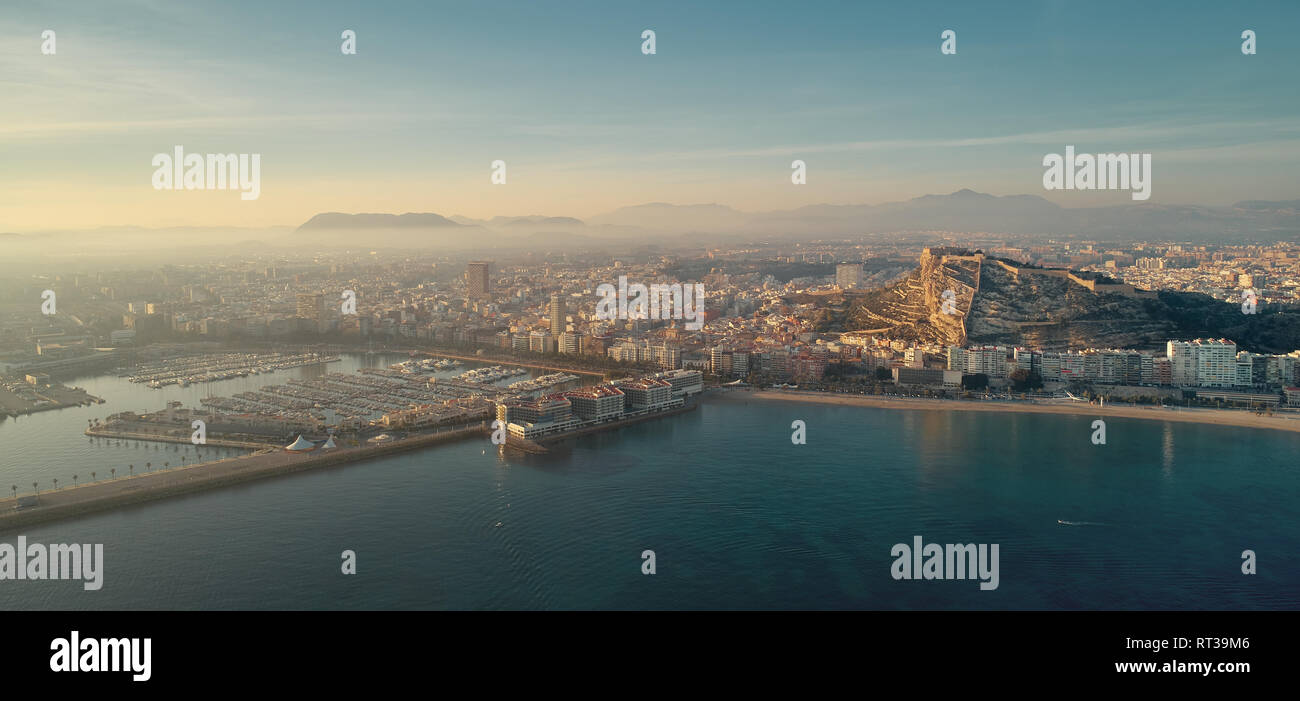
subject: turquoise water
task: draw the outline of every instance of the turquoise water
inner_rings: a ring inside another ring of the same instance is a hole
[[[1300,434],[1122,419],[1108,419],[1106,446],[1090,443],[1092,417],[871,409],[756,401],[706,402],[698,411],[575,440],[542,457],[499,453],[486,439],[186,497],[24,530],[30,541],[105,543],[105,585],[99,592],[84,592],[78,582],[0,582],[0,608],[137,609],[823,608],[918,609],[1291,609],[1300,607],[1300,483],[1295,469]],[[891,547],[918,535],[929,543],[998,543],[1000,587],[982,592],[975,581],[896,581],[890,577]],[[340,574],[341,551],[356,551],[358,574]],[[1241,551],[1257,552],[1258,575],[1241,574]],[[793,419],[807,422],[808,444],[790,444]],[[656,553],[656,575],[642,575],[641,552]],[[3,470],[31,471],[5,452]]]

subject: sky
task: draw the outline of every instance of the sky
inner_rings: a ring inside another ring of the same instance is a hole
[[[1226,205],[1239,200],[1300,198],[1300,2],[1068,2],[1064,0],[921,2],[436,1],[409,2],[122,0],[29,0],[0,7],[0,233],[111,226],[296,226],[319,212],[426,212],[482,218],[536,214],[585,218],[645,202],[720,203],[751,212],[818,204],[873,204],[968,188],[994,194],[1036,194],[1068,207],[1132,203],[1127,192],[1044,191],[1043,155],[1065,151],[1152,153],[1154,174],[1150,204]],[[155,190],[153,157],[179,145],[187,152],[261,154],[260,198],[244,202],[235,191]],[[807,185],[791,184],[791,161],[807,163]],[[957,54],[941,54],[941,32],[957,32]],[[1244,29],[1257,32],[1257,55],[1241,54]],[[56,55],[41,54],[41,32],[56,31]],[[344,29],[356,31],[356,55],[340,52]],[[642,31],[656,31],[656,54],[642,55]],[[506,185],[490,182],[494,160],[506,162]]]

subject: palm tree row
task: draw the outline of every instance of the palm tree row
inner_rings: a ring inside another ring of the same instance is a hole
[[[134,464],[128,464],[128,476],[134,476]],[[16,499],[18,486],[16,485],[11,485],[12,496]],[[35,494],[39,494],[39,482],[33,482],[32,485]],[[79,474],[74,474],[72,477],[75,488],[79,483]],[[116,479],[116,468],[110,468],[110,479]],[[170,461],[164,461],[162,469],[170,469]],[[97,480],[97,471],[91,471],[92,482]],[[58,478],[52,479],[55,491],[58,489]],[[146,471],[152,469],[152,462],[146,462]],[[187,462],[187,456],[181,456],[182,466]]]

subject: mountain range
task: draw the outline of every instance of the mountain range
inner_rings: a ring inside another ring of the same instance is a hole
[[[1083,237],[1108,240],[1269,241],[1300,235],[1300,201],[1245,201],[1226,207],[1137,203],[1103,207],[1066,208],[1035,195],[997,196],[965,189],[946,195],[927,195],[906,201],[871,205],[811,205],[789,210],[745,212],[720,204],[679,205],[658,202],[629,206],[583,220],[572,217],[538,216],[497,217],[483,219],[427,213],[389,214],[318,214],[298,228],[298,233],[328,238],[327,232],[355,231],[372,233],[405,245],[440,245],[484,243],[469,233],[489,234],[500,244],[519,244],[540,240],[559,246],[604,240],[711,235],[723,240],[755,236],[800,239],[857,236],[903,231],[944,231],[987,232],[1054,237]]]

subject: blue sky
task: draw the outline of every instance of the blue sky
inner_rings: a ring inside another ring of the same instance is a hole
[[[1290,2],[571,2],[192,2],[187,0],[81,1],[32,2],[0,8],[0,156],[0,231],[114,225],[263,225],[299,223],[319,211],[425,211],[472,216],[539,214],[587,217],[627,204],[716,202],[751,211],[822,203],[878,203],[967,187],[996,194],[1037,193],[1069,207],[1130,202],[1127,193],[1044,192],[1042,155],[1063,150],[1154,153],[1152,204],[1226,204],[1243,199],[1295,199],[1300,179],[1300,36],[1300,3]],[[159,192],[150,187],[151,157],[180,143],[189,152],[262,153],[262,197],[250,203],[226,192]],[[790,185],[791,160],[808,162],[808,185]],[[507,161],[508,185],[491,186],[489,163]],[[1259,54],[1240,54],[1242,29],[1258,32]],[[339,53],[344,28],[358,32],[358,55]],[[42,29],[57,31],[58,54],[39,53]],[[957,55],[940,55],[940,32],[957,31]],[[657,32],[657,55],[642,56],[640,33]]]

